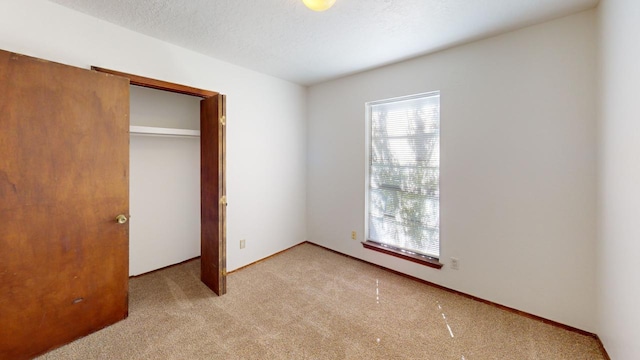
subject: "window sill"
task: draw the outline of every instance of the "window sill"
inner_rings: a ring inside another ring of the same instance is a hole
[[[438,259],[432,258],[422,255],[405,252],[394,249],[372,241],[366,241],[362,242],[363,247],[371,250],[376,251],[393,256],[410,261],[426,266],[438,269],[442,269],[443,264],[438,261]]]

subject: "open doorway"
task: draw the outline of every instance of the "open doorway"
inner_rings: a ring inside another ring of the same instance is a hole
[[[92,66],[92,70],[126,78],[134,85],[186,95],[200,97],[200,203],[201,237],[200,245],[201,251],[201,280],[218,295],[226,294],[226,144],[226,97],[219,93],[125,73]]]
[[[200,98],[198,97],[131,85],[130,90],[130,167],[129,276],[136,276],[199,257],[201,253],[200,182]],[[163,133],[144,131],[148,128],[157,129],[168,129]]]

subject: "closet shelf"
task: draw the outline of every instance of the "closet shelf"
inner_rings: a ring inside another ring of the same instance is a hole
[[[200,137],[200,131],[198,130],[179,129],[173,128],[147,127],[145,126],[130,126],[130,134],[148,135],[161,136],[177,136],[196,137]]]

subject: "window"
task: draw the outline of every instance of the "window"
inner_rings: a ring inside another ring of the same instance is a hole
[[[368,241],[364,242],[365,247],[407,258],[414,261],[441,265],[437,260],[439,256],[439,205],[440,121],[440,92],[433,92],[424,94],[367,103],[367,113],[369,129],[369,160],[367,205]]]

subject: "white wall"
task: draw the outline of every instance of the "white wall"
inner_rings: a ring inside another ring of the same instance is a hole
[[[130,141],[130,204],[129,275],[138,275],[200,256],[201,229],[200,212],[200,137],[155,136],[131,134]],[[200,130],[200,98],[140,87],[130,86],[130,125]]]
[[[138,275],[200,256],[201,229],[200,210],[200,138],[148,136],[132,134],[130,141],[130,212],[129,275]]]
[[[595,11],[587,11],[568,17],[472,43],[427,56],[314,86],[309,89],[308,110],[307,220],[309,240],[330,248],[419,278],[588,331],[595,332],[596,162],[596,78]],[[455,271],[446,266],[441,270],[432,269],[363,248],[365,176],[365,102],[434,90],[441,90],[441,260],[447,264],[450,257],[460,258],[460,270]],[[358,242],[350,239],[352,229],[358,232]]]
[[[142,126],[172,128],[198,130],[200,129],[200,103],[203,98],[137,86],[130,86],[130,125]]]
[[[640,230],[638,218],[640,211],[640,167],[638,157],[640,148],[640,2],[633,0],[603,0],[598,8],[600,36],[601,94],[601,106],[599,170],[599,245],[598,249],[599,299],[598,305],[599,323],[598,333],[612,359],[640,359],[640,343],[637,338],[640,333],[640,268],[638,258],[640,251]]]
[[[229,271],[265,257],[305,240],[305,207],[306,91],[303,87],[230,64],[145,36],[42,0],[22,0],[18,1],[0,1],[0,48],[84,68],[93,65],[220,92],[227,95],[228,141],[227,153],[228,173],[228,234],[227,267]],[[241,238],[246,239],[247,249],[240,250],[238,245]],[[233,291],[233,284],[229,284],[229,291]]]

